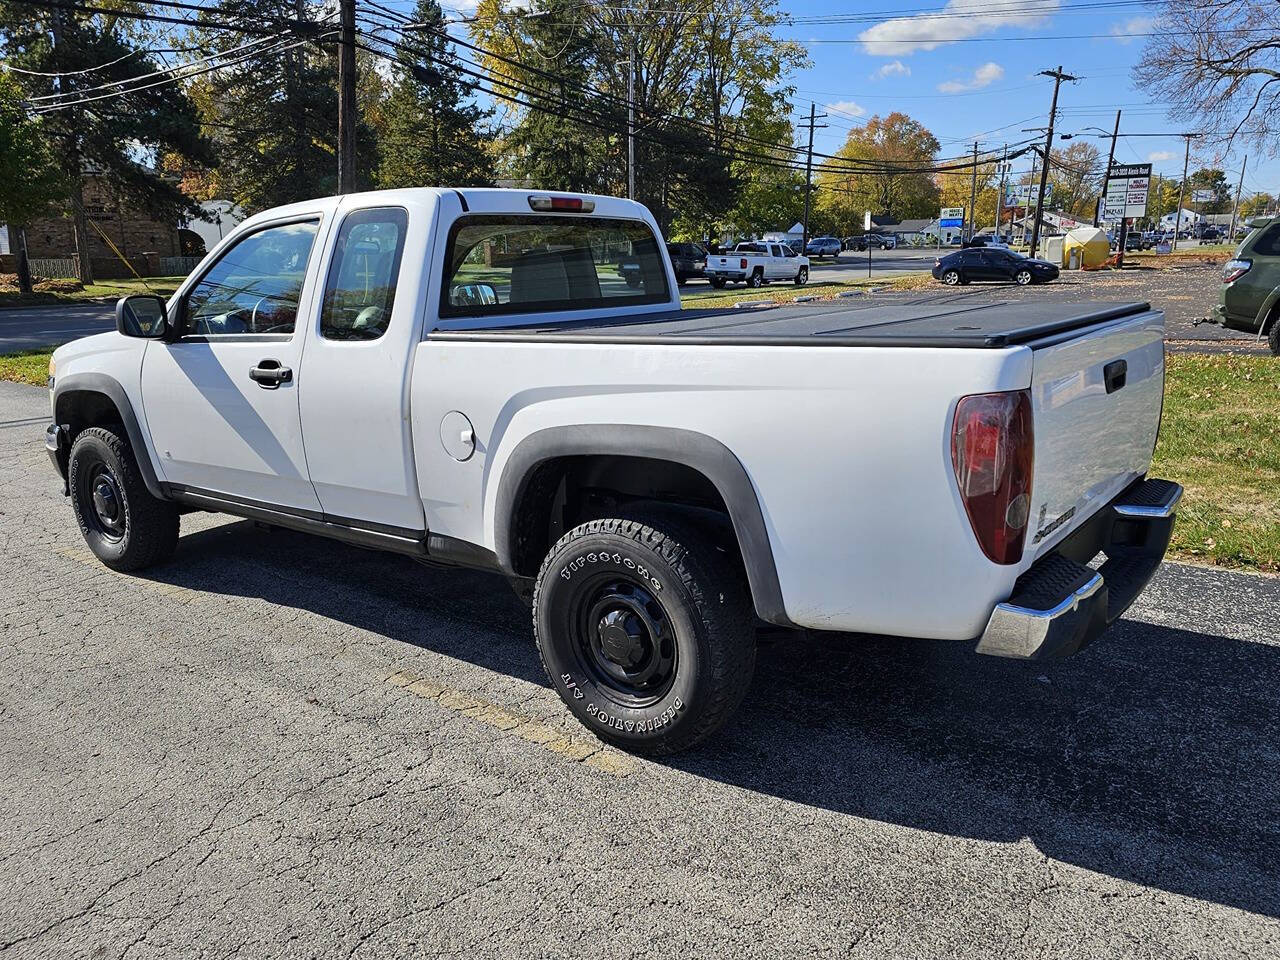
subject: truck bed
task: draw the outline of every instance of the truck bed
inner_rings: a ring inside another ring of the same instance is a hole
[[[638,317],[549,323],[513,315],[503,324],[435,330],[429,339],[521,341],[549,339],[566,342],[675,343],[686,345],[873,346],[999,348],[1036,341],[1149,311],[1148,303],[989,302],[980,304],[943,295],[904,303],[882,304],[843,300],[765,307],[669,310]]]

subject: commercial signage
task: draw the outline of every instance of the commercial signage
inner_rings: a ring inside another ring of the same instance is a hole
[[[941,208],[939,226],[942,228],[963,228],[965,210],[962,208]]]
[[[1213,203],[1216,199],[1216,193],[1211,189],[1200,189],[1192,191],[1191,200],[1196,203]]]
[[[1110,168],[1105,186],[1102,219],[1109,221],[1117,221],[1127,218],[1141,217],[1145,215],[1152,168],[1150,164],[1116,164]]]
[[[1012,184],[1007,187],[1005,206],[1016,207],[1022,207],[1035,206],[1039,189],[1038,182],[1028,184]],[[1045,204],[1049,205],[1052,195],[1052,183],[1046,183],[1045,192]]]

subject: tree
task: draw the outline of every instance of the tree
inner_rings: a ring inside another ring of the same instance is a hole
[[[397,76],[383,110],[383,125],[379,132],[377,183],[380,187],[436,185],[492,185],[493,166],[485,133],[480,126],[489,113],[467,100],[471,92],[452,58],[442,10],[437,0],[419,0],[411,16],[419,27],[404,39],[396,61]]]
[[[1229,212],[1231,208],[1233,195],[1231,187],[1228,183],[1224,171],[1219,169],[1203,168],[1188,176],[1188,191],[1209,191],[1214,195],[1212,200],[1193,203],[1190,195],[1184,197],[1184,203],[1190,203],[1193,209],[1205,214],[1215,214]]]
[[[1276,209],[1277,205],[1276,199],[1270,193],[1259,192],[1241,200],[1239,211],[1241,219],[1246,219],[1265,214]]]
[[[220,194],[253,211],[333,193],[337,188],[336,133],[336,58],[333,47],[301,42],[320,35],[314,9],[304,0],[224,0],[216,13],[216,21],[242,26],[251,38],[266,28],[275,31],[288,50],[273,44],[240,63],[200,77],[196,94],[202,123],[215,143],[220,162],[215,187]],[[246,35],[209,26],[198,32],[205,47],[227,54],[246,42]],[[357,177],[367,185],[373,158],[368,148],[357,151],[363,166]],[[368,130],[360,132],[367,145]]]
[[[65,185],[40,122],[30,116],[17,85],[9,76],[0,73],[0,223],[7,223],[12,247],[16,257],[19,288],[22,293],[31,293],[32,284],[25,239],[25,226],[45,213],[55,201],[66,195]]]
[[[90,168],[121,198],[160,219],[174,220],[199,213],[196,205],[150,163],[168,152],[211,166],[214,160],[209,142],[201,135],[193,103],[178,85],[139,80],[163,68],[146,50],[144,38],[129,20],[106,13],[33,6],[0,0],[0,52],[8,65],[18,69],[23,93],[43,110],[41,129],[53,152],[68,191],[82,282],[92,282],[93,274],[89,251],[88,219],[84,211],[83,174]]]
[[[1105,163],[1098,148],[1093,144],[1083,140],[1072,143],[1064,149],[1051,154],[1049,182],[1053,185],[1051,207],[1078,218],[1091,220],[1101,194]]]
[[[502,141],[510,156],[509,174],[536,182],[620,194],[627,188],[627,91],[634,86],[636,196],[674,229],[684,230],[701,221],[712,233],[717,222],[732,215],[744,180],[761,181],[739,162],[774,158],[782,150],[784,163],[794,164],[790,126],[773,123],[790,112],[790,89],[781,81],[805,59],[802,47],[776,37],[769,27],[781,20],[775,0],[752,0],[729,15],[690,0],[640,0],[627,6],[586,4],[571,0],[535,0],[529,8],[515,9],[499,0],[481,0],[470,28],[493,89],[517,101],[510,108],[511,128]],[[786,130],[782,142],[756,138],[766,128]]]
[[[862,225],[864,210],[898,219],[934,216],[939,205],[939,190],[929,170],[939,147],[938,141],[922,124],[902,113],[894,112],[884,117],[874,116],[863,126],[853,128],[833,160],[825,162],[818,178],[817,206],[845,233],[851,233]]]
[[[1280,127],[1280,6],[1272,0],[1165,0],[1140,60],[1133,70],[1135,85],[1153,99],[1172,103],[1171,116],[1186,125],[1200,130],[1216,141],[1229,143],[1238,136],[1253,144],[1255,150],[1274,157],[1280,144],[1273,132]]]
[[[973,212],[971,229],[976,232],[994,224],[996,213],[999,176],[995,163],[978,164],[977,173],[977,193]],[[959,207],[965,209],[966,226],[968,230],[970,200],[973,193],[974,180],[972,170],[939,174],[935,179],[939,189],[938,207]]]

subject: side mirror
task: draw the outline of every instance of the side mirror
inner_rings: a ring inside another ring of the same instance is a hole
[[[450,292],[450,304],[457,307],[478,306],[488,306],[495,305],[499,302],[495,288],[487,283],[471,283],[452,286]]]
[[[166,303],[161,297],[151,294],[133,294],[119,299],[116,306],[116,330],[124,336],[140,338],[161,338],[165,336],[169,328]]]

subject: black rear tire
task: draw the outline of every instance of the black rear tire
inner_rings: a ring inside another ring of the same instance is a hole
[[[722,278],[717,277],[715,278],[711,278],[710,282],[712,287],[716,289],[723,289],[727,282]]]
[[[569,532],[551,549],[538,576],[533,600],[536,643],[549,680],[576,718],[600,739],[630,751],[650,755],[670,754],[692,747],[719,729],[735,713],[749,686],[756,658],[754,621],[745,582],[729,556],[692,523],[675,514],[663,513],[651,520],[613,518],[590,521]]]
[[[762,268],[757,267],[750,276],[748,280],[748,286],[752,288],[761,288],[764,284],[764,277]]]
[[[179,514],[175,504],[155,498],[147,489],[138,468],[134,454],[120,426],[89,427],[78,434],[69,454],[68,478],[73,508],[83,536],[90,549],[106,566],[119,571],[139,570],[168,559],[175,549],[179,531]]]

